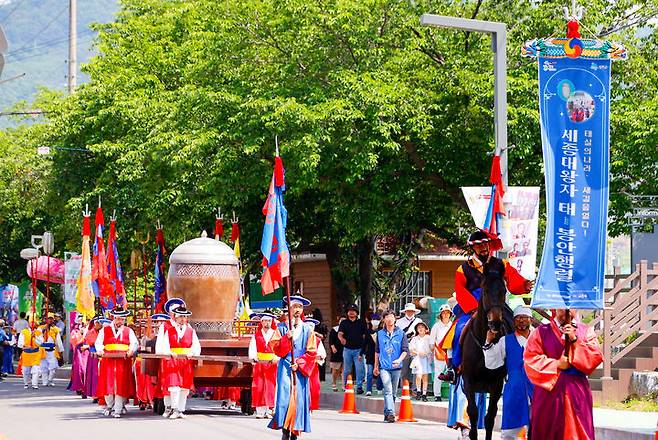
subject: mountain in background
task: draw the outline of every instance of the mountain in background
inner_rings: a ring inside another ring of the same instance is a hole
[[[67,79],[69,0],[0,0],[0,22],[5,32],[10,47],[5,55],[5,65],[1,79],[6,79],[25,73],[24,77],[0,84],[0,109],[7,109],[22,100],[31,100],[40,87],[65,91],[67,86]],[[89,28],[91,24],[111,22],[119,8],[118,0],[77,0],[78,62],[78,84],[88,80],[87,76],[80,73],[80,65],[86,62],[94,54],[92,44],[97,33]]]

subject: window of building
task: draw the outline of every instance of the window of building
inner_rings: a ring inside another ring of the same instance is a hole
[[[431,271],[414,271],[407,277],[396,285],[395,290],[398,300],[391,304],[397,312],[403,309],[405,304],[426,296],[432,296],[431,287]]]

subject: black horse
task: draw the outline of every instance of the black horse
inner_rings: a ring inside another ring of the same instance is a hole
[[[479,414],[476,399],[476,393],[489,393],[489,401],[485,419],[486,439],[491,440],[500,397],[501,397],[506,371],[505,366],[492,371],[485,367],[483,347],[486,341],[486,334],[489,329],[497,331],[497,336],[494,342],[498,341],[501,336],[512,331],[508,308],[505,303],[506,288],[503,277],[505,268],[503,262],[497,258],[491,257],[483,269],[483,277],[481,294],[476,315],[470,321],[462,336],[462,376],[463,390],[468,401],[467,412],[471,423],[470,440],[477,440],[478,435],[477,424]]]

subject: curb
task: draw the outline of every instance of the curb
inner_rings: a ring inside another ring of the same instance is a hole
[[[430,404],[421,402],[413,401],[413,415],[417,418],[439,423],[446,423],[448,410],[447,403],[438,404]],[[654,440],[654,434],[650,433],[626,430],[618,428],[600,427],[595,427],[595,433],[597,440]],[[357,410],[361,412],[365,412],[377,414],[383,414],[384,404],[383,399],[377,398],[371,398],[360,396],[355,396]],[[342,407],[343,397],[343,393],[335,392],[321,392],[321,408],[329,410],[338,410]],[[496,419],[495,430],[500,431],[501,415],[499,410]],[[396,413],[399,412],[399,407],[400,399],[398,398],[395,403]]]

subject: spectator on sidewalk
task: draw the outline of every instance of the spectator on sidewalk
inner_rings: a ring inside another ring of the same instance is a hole
[[[433,347],[434,352],[433,385],[433,390],[435,401],[441,401],[441,391],[442,381],[438,376],[444,372],[446,365],[446,361],[447,355],[445,351],[440,345],[452,324],[451,318],[452,314],[449,304],[443,304],[440,308],[437,316],[437,320],[432,327],[430,334],[430,342]]]
[[[375,349],[376,347],[375,340],[380,318],[377,314],[370,313],[366,315],[366,322],[368,329],[368,335],[365,340],[364,350],[366,362],[366,383],[365,387],[366,391],[365,396],[371,396],[372,394],[373,382],[374,378],[373,376],[375,360]]]
[[[20,335],[23,330],[29,327],[29,323],[26,319],[26,312],[20,312],[19,317],[20,318],[13,323],[13,329],[18,339],[18,335]],[[14,351],[15,359],[18,360],[22,351],[21,348],[16,347]]]
[[[316,338],[319,339],[320,343],[324,345],[326,339],[328,335],[328,329],[326,324],[324,323],[321,311],[319,308],[315,308],[312,314],[312,318],[320,322],[315,327]],[[326,362],[322,362],[319,366],[319,377],[320,381],[325,381],[326,366]]]
[[[342,315],[337,318],[337,325],[331,329],[329,334],[330,356],[330,366],[332,373],[332,391],[338,391],[337,383],[338,379],[342,377],[343,367],[343,345],[338,337],[338,330],[341,322],[346,319],[346,316]]]
[[[375,357],[374,375],[377,376],[381,375],[384,391],[384,421],[390,423],[395,422],[395,407],[394,403],[400,378],[402,364],[405,358],[408,357],[408,341],[402,329],[396,326],[395,312],[391,310],[387,310],[382,316],[384,324],[383,328],[377,332],[376,342]]]
[[[428,376],[431,370],[431,360],[433,355],[433,351],[430,342],[429,330],[427,326],[424,322],[419,322],[415,327],[416,334],[411,340],[409,346],[409,350],[412,357],[411,370],[415,377],[416,395],[417,400],[427,401]]]
[[[415,335],[415,326],[422,320],[416,316],[420,312],[413,303],[407,303],[402,311],[403,315],[396,321],[396,326],[401,329],[407,338],[407,342],[410,342],[411,338]],[[407,356],[402,366],[401,373],[401,380],[405,379],[409,380],[409,383],[414,383],[414,379],[411,374],[411,370],[410,365],[411,361],[411,357]]]
[[[347,377],[355,371],[355,383],[357,387],[357,394],[364,394],[363,386],[365,369],[364,349],[365,339],[368,333],[366,322],[358,317],[358,308],[356,304],[352,304],[347,307],[347,319],[340,323],[338,331],[338,336],[343,346],[343,386],[345,387],[347,381]]]

